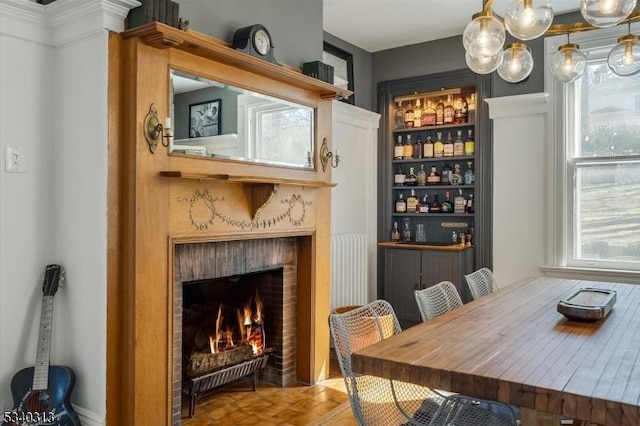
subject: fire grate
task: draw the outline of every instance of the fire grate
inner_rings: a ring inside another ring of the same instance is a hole
[[[204,375],[192,378],[187,378],[183,380],[183,392],[190,397],[189,417],[195,417],[195,406],[201,395],[215,388],[246,376],[253,375],[253,390],[257,391],[257,372],[266,366],[271,351],[265,351],[263,354],[251,359]]]

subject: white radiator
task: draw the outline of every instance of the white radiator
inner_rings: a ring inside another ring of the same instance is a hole
[[[331,310],[341,306],[354,305],[362,305],[368,303],[368,265],[367,238],[365,234],[337,234],[331,236]]]

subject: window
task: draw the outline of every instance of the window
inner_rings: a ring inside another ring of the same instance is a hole
[[[587,68],[582,78],[573,83],[564,85],[553,80],[549,73],[545,77],[546,87],[551,97],[555,109],[550,115],[552,133],[551,148],[557,180],[554,211],[555,249],[553,256],[556,266],[562,266],[622,270],[640,270],[640,110],[636,107],[640,92],[640,76],[620,77],[611,72],[606,63],[608,51],[616,42],[620,29],[615,29],[599,30],[583,34],[578,44],[588,57]],[[547,55],[551,55],[559,44],[567,43],[565,35],[546,44]]]

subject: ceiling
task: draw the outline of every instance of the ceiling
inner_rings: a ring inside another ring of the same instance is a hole
[[[323,30],[351,44],[371,53],[383,50],[450,37],[462,34],[466,25],[471,19],[472,15],[481,11],[483,6],[483,0],[323,0]],[[579,10],[579,0],[552,0],[552,5],[556,14]],[[502,15],[511,0],[495,0],[493,9],[496,14]]]

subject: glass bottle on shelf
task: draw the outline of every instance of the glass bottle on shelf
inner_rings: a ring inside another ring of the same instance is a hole
[[[473,156],[475,152],[475,142],[472,136],[473,129],[469,129],[467,138],[464,143],[464,155],[471,156]]]
[[[399,160],[403,158],[404,152],[404,147],[402,143],[402,139],[401,135],[397,135],[397,140],[394,146],[394,158],[395,160]]]
[[[451,180],[452,170],[449,164],[450,163],[445,163],[442,167],[440,171],[441,183],[441,185],[449,185],[451,184]]]
[[[436,112],[431,100],[427,99],[423,104],[423,107],[421,121],[421,127],[434,126],[436,123]]]
[[[468,104],[463,94],[461,93],[456,96],[454,103],[454,122],[459,124],[466,123],[468,119]]]
[[[435,194],[434,195],[434,199],[430,206],[430,212],[437,213],[441,213],[442,211],[442,207],[439,202],[439,194],[437,193]]]
[[[453,104],[452,95],[447,95],[447,98],[444,107],[444,111],[443,124],[447,125],[449,124],[453,124],[454,122],[454,109]]]
[[[426,141],[423,146],[423,158],[432,158],[434,155],[434,146],[431,137],[431,135],[429,134]]]
[[[396,130],[405,128],[404,127],[404,111],[402,107],[402,103],[401,101],[397,101],[397,105],[395,113],[395,128]]]
[[[471,94],[468,101],[468,122],[473,123],[475,123],[476,101],[476,95],[475,93],[471,93]]]
[[[405,241],[411,241],[411,220],[408,218],[404,218],[403,221],[402,239]]]
[[[402,170],[400,166],[398,166],[396,171],[394,175],[394,186],[402,186],[405,184],[406,176]]]
[[[430,210],[430,204],[428,201],[428,195],[425,194],[421,202],[420,203],[419,209],[419,213],[428,213]]]
[[[406,186],[416,186],[418,180],[414,170],[414,167],[410,167],[408,175],[406,176],[405,183]]]
[[[467,201],[467,213],[474,213],[474,206],[473,193],[469,194],[469,197]],[[473,231],[472,234],[473,236]]]
[[[414,114],[413,110],[412,103],[410,100],[409,103],[407,107],[404,111],[404,122],[405,128],[413,128],[414,122]]]
[[[437,132],[436,141],[435,139],[434,146],[434,157],[437,158],[442,158],[444,155],[444,145],[442,139],[442,132]]]
[[[416,101],[414,109],[414,126],[412,127],[416,128],[421,127],[421,121],[422,111],[421,102],[419,98]]]
[[[451,174],[450,181],[451,185],[460,185],[463,183],[463,179],[461,170],[461,166],[459,163],[455,163]]]
[[[417,180],[418,186],[425,186],[426,184],[426,172],[424,168],[424,164],[421,164],[420,169],[417,174]]]
[[[453,205],[450,198],[450,192],[446,190],[445,195],[445,200],[444,200],[441,205],[443,214],[444,213],[452,213],[453,211]]]
[[[464,185],[473,185],[474,183],[474,179],[473,164],[472,160],[467,162],[467,167],[465,170],[463,179],[464,181]]]
[[[409,133],[406,137],[406,139],[405,143],[403,147],[403,159],[412,159],[413,157],[413,145],[411,141],[411,136]]]
[[[423,144],[419,135],[416,141],[413,146],[413,158],[418,158],[418,159],[422,158],[423,152]]]
[[[425,226],[424,224],[417,224],[416,227],[415,240],[416,242],[425,243],[427,242],[427,238]]]
[[[453,148],[453,155],[456,156],[463,156],[464,154],[464,143],[462,139],[462,131],[458,129],[456,140],[454,141]]]
[[[443,148],[443,156],[446,157],[451,157],[454,155],[453,142],[451,134],[451,132],[448,132],[448,135]]]
[[[427,185],[440,185],[441,181],[441,177],[439,173],[437,172],[436,167],[436,166],[431,166],[431,170],[427,176]]]
[[[406,213],[406,207],[407,209],[406,201],[402,193],[399,193],[395,205],[395,212],[398,213]]]
[[[397,221],[394,221],[393,226],[391,232],[391,241],[393,242],[397,242],[401,239]]]
[[[436,125],[443,125],[444,123],[444,111],[445,107],[444,103],[442,99],[439,99],[439,100],[436,107]]]
[[[454,202],[454,213],[456,213],[461,214],[466,213],[466,199],[463,194],[462,189],[459,189],[459,193],[456,197],[455,195],[453,202]]]
[[[407,198],[406,201],[406,205],[407,213],[417,213],[417,208],[419,201],[418,197],[417,197],[414,189],[412,189],[410,194]]]

